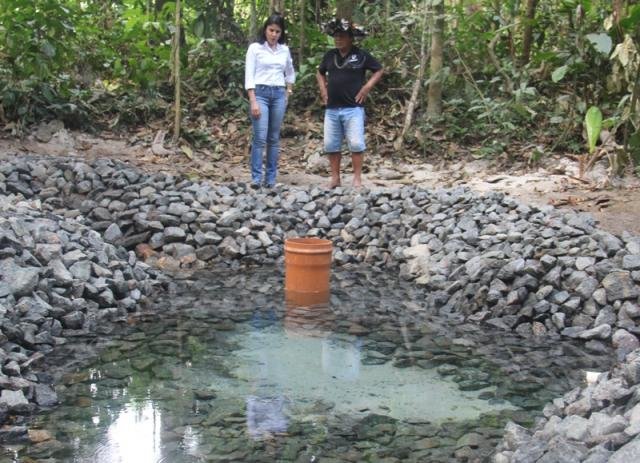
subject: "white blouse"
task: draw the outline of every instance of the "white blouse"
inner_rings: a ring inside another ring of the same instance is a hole
[[[249,47],[246,54],[245,71],[245,89],[255,89],[255,85],[283,86],[295,83],[295,73],[290,52],[288,46],[278,43],[274,51],[265,40],[264,44],[256,43],[252,43]]]

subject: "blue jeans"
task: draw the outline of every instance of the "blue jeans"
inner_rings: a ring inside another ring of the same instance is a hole
[[[252,183],[259,185],[263,183],[263,153],[266,145],[266,175],[264,179],[264,183],[269,186],[273,186],[276,181],[279,154],[280,128],[284,117],[286,106],[286,98],[285,87],[281,87],[261,85],[256,85],[255,92],[256,100],[260,108],[260,117],[256,119],[250,116],[253,128],[253,137],[251,149],[251,173]]]
[[[366,150],[364,127],[365,121],[365,112],[363,107],[342,107],[340,108],[329,108],[325,110],[324,127],[324,151],[327,153],[340,153],[342,150],[342,142],[346,139],[350,153],[360,153]]]

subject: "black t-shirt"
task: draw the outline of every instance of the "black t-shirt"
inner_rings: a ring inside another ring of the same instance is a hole
[[[357,94],[366,82],[365,77],[366,69],[374,72],[382,69],[382,65],[366,51],[353,46],[351,51],[343,58],[337,49],[333,49],[326,53],[318,69],[321,74],[326,75],[328,83],[328,108],[347,107],[352,107],[363,106],[355,102],[355,98]]]

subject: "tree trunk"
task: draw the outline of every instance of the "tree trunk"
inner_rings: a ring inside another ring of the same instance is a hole
[[[174,127],[173,140],[176,144],[180,137],[181,123],[181,101],[180,56],[181,17],[181,0],[176,0],[175,5],[175,30],[173,40],[173,46],[172,55],[173,61],[172,65],[174,88]]]
[[[270,13],[272,14],[277,12],[278,13],[282,15],[285,13],[285,1],[283,0],[270,0]]]
[[[533,29],[538,0],[527,0],[526,4],[525,19],[524,17],[525,25],[523,33],[523,48],[521,60],[521,64],[525,65],[529,63],[532,43]]]
[[[303,62],[304,58],[305,38],[306,16],[306,6],[307,8],[306,0],[300,0],[300,20],[299,47],[298,62],[300,66]]]
[[[250,43],[257,37],[257,13],[256,0],[251,0],[250,7],[250,31],[249,29]]]
[[[158,13],[161,12],[166,2],[166,0],[155,0],[154,17],[156,19],[157,19]]]
[[[624,0],[613,0],[613,15],[615,24],[619,24],[620,20],[622,19],[624,14],[623,11],[624,4]]]
[[[420,59],[418,73],[413,85],[411,97],[407,105],[404,125],[401,133],[394,143],[394,149],[399,150],[404,142],[405,137],[413,122],[413,116],[418,100],[420,89],[423,85],[423,81],[426,65],[428,58],[426,47],[427,41],[428,18],[430,10],[428,6],[428,0],[423,0],[423,12],[422,29],[420,47]]]
[[[343,18],[350,20],[352,19],[354,9],[355,9],[355,0],[336,0],[336,17],[340,19]]]
[[[441,116],[442,112],[442,83],[444,32],[444,15],[445,11],[444,4],[444,0],[442,0],[432,6],[431,35],[430,78],[427,99],[427,118],[437,118]]]

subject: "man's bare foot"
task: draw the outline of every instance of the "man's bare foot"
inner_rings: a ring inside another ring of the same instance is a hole
[[[337,182],[331,181],[329,185],[329,189],[333,189],[341,186],[341,185],[340,181]]]
[[[353,188],[358,189],[362,188],[362,184],[360,179],[355,179],[355,177],[352,184]]]

